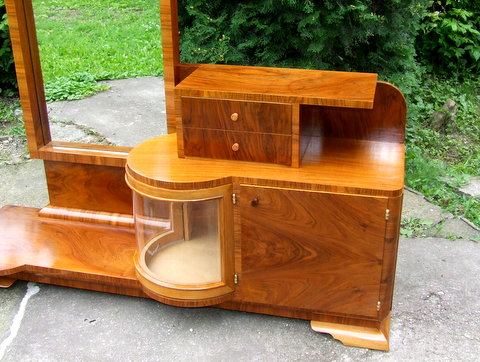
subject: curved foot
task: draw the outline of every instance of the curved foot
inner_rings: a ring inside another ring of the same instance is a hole
[[[7,288],[11,286],[11,285],[17,280],[12,278],[6,277],[0,277],[0,288]]]
[[[334,338],[341,341],[345,345],[379,350],[388,351],[389,349],[390,313],[381,323],[379,328],[366,327],[318,321],[311,321],[311,328],[317,332],[330,334]]]

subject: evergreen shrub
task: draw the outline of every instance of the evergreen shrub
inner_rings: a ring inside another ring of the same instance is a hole
[[[11,96],[17,92],[17,86],[14,63],[10,39],[5,5],[4,0],[0,0],[0,75],[0,96]]]
[[[179,0],[181,58],[183,62],[202,63],[217,63],[317,69],[374,72],[402,86],[405,92],[416,83],[417,66],[415,60],[414,42],[418,24],[426,6],[426,0],[382,0],[372,1],[358,0],[354,1],[330,0],[321,1],[305,0],[242,0],[238,1],[218,0]]]
[[[448,75],[452,73],[460,76],[471,72],[478,73],[480,69],[480,0],[430,0],[426,15],[421,23],[416,45],[420,61],[427,66],[431,72]]]

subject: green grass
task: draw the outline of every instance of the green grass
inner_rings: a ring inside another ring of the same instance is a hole
[[[20,107],[20,103],[18,99],[14,98],[8,99],[0,99],[0,137],[7,136],[25,136],[25,131],[23,121],[14,115],[14,111]]]
[[[469,177],[480,175],[480,86],[476,77],[469,78],[459,81],[452,79],[440,79],[433,77],[425,77],[409,103],[410,110],[407,133],[406,184],[424,194],[428,199],[457,216],[463,216],[480,227],[480,197],[470,198],[463,195],[457,191],[459,187],[467,182]],[[432,128],[431,114],[439,109],[449,97],[458,103],[458,110],[454,119],[444,127],[438,130]]]
[[[159,19],[159,7],[158,0],[104,0],[100,1],[86,0],[33,0],[43,76],[48,101],[63,99],[79,99],[105,89],[105,87],[97,85],[97,81],[101,80],[148,76],[160,76],[163,72]]]

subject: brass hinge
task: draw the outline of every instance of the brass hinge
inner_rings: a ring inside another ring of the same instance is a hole
[[[390,210],[388,209],[386,209],[385,216],[385,220],[389,220],[390,216]]]
[[[235,193],[233,193],[232,196],[232,201],[234,205],[237,203],[237,198]]]
[[[238,274],[235,273],[234,276],[234,284],[238,284]]]
[[[376,310],[379,311],[380,311],[381,307],[381,301],[377,301]]]

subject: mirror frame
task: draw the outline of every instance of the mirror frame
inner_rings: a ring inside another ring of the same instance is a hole
[[[130,147],[109,146],[57,141],[52,140],[50,130],[39,53],[33,10],[32,0],[5,0],[10,34],[15,63],[20,98],[22,107],[29,152],[32,158],[53,161],[122,167],[124,167]],[[167,126],[169,134],[176,131],[175,114],[174,87],[179,80],[180,68],[178,34],[178,13],[176,0],[160,0],[160,11],[164,69],[165,94],[167,111]]]

